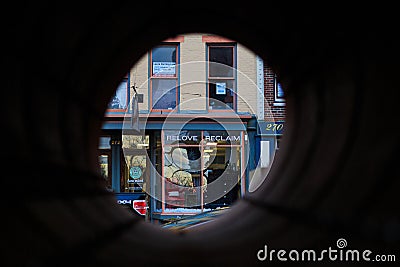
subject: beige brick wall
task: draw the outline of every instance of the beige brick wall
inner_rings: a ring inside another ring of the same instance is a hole
[[[202,40],[203,34],[185,34],[184,41],[180,45],[180,111],[186,111],[191,110],[202,111],[206,110],[206,105],[207,101],[206,96],[206,45]],[[251,51],[239,43],[237,46],[237,64],[238,70],[237,74],[238,112],[249,112],[255,115],[257,108],[257,87],[256,82],[257,74],[256,55]],[[137,92],[144,95],[143,102],[138,105],[141,110],[149,110],[149,101],[148,64],[148,56],[146,53],[133,67],[130,72],[130,77],[131,87],[135,81]]]
[[[148,76],[149,78],[148,69],[148,54],[146,54],[133,66],[130,72],[130,89],[132,85],[136,84],[136,89],[138,93],[139,94],[143,94],[143,103],[139,103],[139,109],[142,110],[147,110],[149,109],[148,105],[149,101],[149,85]],[[133,95],[133,91],[131,88],[131,96]]]
[[[249,112],[253,114],[257,114],[257,86],[256,82],[257,76],[257,65],[256,56],[253,52],[242,45],[238,43],[237,48],[237,66],[238,70],[237,75],[237,91],[238,97],[237,101],[238,107],[237,112]]]
[[[206,56],[205,45],[202,41],[202,34],[189,34],[185,36],[184,42],[180,46],[180,61],[181,65],[180,72],[180,93],[181,91],[180,100],[180,108],[182,111],[189,110],[206,110],[206,69],[205,60]]]

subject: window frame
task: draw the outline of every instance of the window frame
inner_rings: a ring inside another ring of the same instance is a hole
[[[237,74],[236,70],[237,64],[237,44],[234,42],[210,42],[206,44],[206,50],[207,72],[207,80],[206,85],[207,89],[206,93],[207,99],[206,107],[208,112],[237,112]],[[215,47],[225,47],[232,48],[232,69],[233,69],[231,77],[210,76],[210,49]],[[231,109],[227,108],[221,109],[215,109],[211,108],[210,101],[210,81],[225,81],[232,81],[232,88],[230,88],[233,94],[232,107]]]
[[[178,110],[179,106],[179,53],[180,43],[167,42],[159,45],[150,50],[149,55],[149,81],[150,79],[149,86],[149,108],[150,112],[173,112]],[[171,109],[165,108],[167,109],[154,108],[153,97],[153,81],[158,80],[170,80],[168,79],[175,80],[175,102],[176,100],[175,108]],[[153,50],[160,47],[175,47],[175,75],[155,75],[153,72]]]

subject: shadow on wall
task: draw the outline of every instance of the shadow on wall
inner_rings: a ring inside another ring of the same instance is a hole
[[[351,249],[371,250],[370,258],[380,255],[398,255],[400,233],[397,155],[399,150],[398,105],[399,41],[388,30],[389,20],[370,21],[377,10],[367,10],[357,19],[353,19],[352,12],[343,13],[343,7],[328,14],[306,8],[269,6],[268,10],[248,3],[238,6],[212,5],[193,8],[146,2],[124,6],[108,3],[88,7],[65,5],[49,5],[35,2],[20,6],[6,7],[2,18],[3,48],[3,120],[3,134],[8,137],[2,146],[3,192],[2,256],[0,262],[2,266],[77,266],[131,266],[135,264],[161,264],[165,266],[226,264],[231,266],[267,264],[256,254],[266,246],[272,249],[311,249],[321,251],[330,247],[344,249],[335,243],[342,237]],[[132,219],[132,215],[115,203],[114,196],[104,190],[98,175],[96,148],[103,114],[111,95],[128,69],[150,48],[171,35],[188,32],[210,32],[237,40],[265,59],[279,76],[287,89],[287,128],[282,147],[264,185],[239,202],[218,220],[183,236],[174,234]],[[334,260],[323,259],[326,263],[336,265]]]

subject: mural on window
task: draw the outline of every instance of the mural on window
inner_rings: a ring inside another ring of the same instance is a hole
[[[233,88],[233,80],[228,80],[224,81],[210,80],[209,87],[209,109],[215,109],[213,110],[224,109],[234,109],[234,100],[235,94]]]
[[[174,131],[163,131],[164,144],[163,147],[163,160],[164,194],[162,212],[167,213],[174,213],[178,212],[189,213],[213,209],[218,207],[231,205],[238,198],[240,187],[238,183],[240,179],[242,143],[240,131],[235,131],[234,134],[223,131]],[[223,179],[223,185],[226,189],[219,199],[209,202],[208,199],[209,194],[215,194],[214,189],[207,185],[217,179]]]

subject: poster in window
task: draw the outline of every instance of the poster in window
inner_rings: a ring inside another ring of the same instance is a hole
[[[226,83],[216,83],[216,94],[219,95],[225,95],[226,93]]]
[[[174,62],[153,62],[153,75],[175,75],[176,71],[176,63]]]

